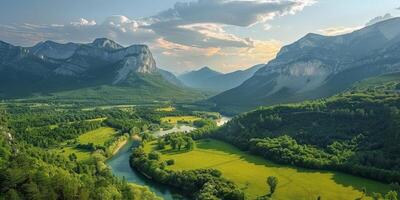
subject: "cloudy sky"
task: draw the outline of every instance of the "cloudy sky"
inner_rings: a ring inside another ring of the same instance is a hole
[[[147,44],[151,49],[159,67],[178,73],[206,66],[225,72],[243,69],[259,63],[265,63],[272,59],[283,45],[289,44],[310,32],[328,35],[335,35],[347,33],[361,28],[372,23],[400,15],[400,0],[394,0],[178,0],[22,0],[0,0],[0,40],[22,46],[30,46],[45,40],[52,40],[60,42],[90,42],[96,38],[105,37],[112,39],[126,46],[133,44]]]

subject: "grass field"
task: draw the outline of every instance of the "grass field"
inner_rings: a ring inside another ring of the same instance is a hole
[[[79,136],[78,139],[79,143],[83,144],[87,144],[92,143],[96,145],[104,145],[104,143],[113,138],[115,134],[116,133],[114,129],[109,127],[101,127],[101,128],[91,131],[88,132]]]
[[[175,108],[171,106],[167,106],[169,107],[157,108],[156,111],[165,112],[171,112],[175,110]]]
[[[368,193],[377,192],[386,192],[390,189],[387,185],[377,182],[337,172],[310,170],[276,164],[269,162],[262,158],[245,153],[230,145],[220,141],[210,139],[197,141],[195,149],[189,152],[176,152],[167,147],[162,153],[162,160],[175,159],[175,164],[169,167],[171,170],[183,170],[201,168],[214,168],[220,170],[223,174],[223,176],[235,182],[239,187],[243,189],[249,199],[254,199],[258,196],[266,195],[268,191],[266,180],[268,176],[276,176],[280,180],[276,192],[273,196],[273,200],[315,200],[319,195],[325,200],[350,200],[358,198],[362,196],[362,188],[366,188]],[[155,149],[155,142],[145,144],[145,150],[149,152]],[[368,197],[364,199],[372,199]]]
[[[91,131],[88,132],[83,134],[78,137],[78,142],[81,144],[87,144],[92,143],[96,145],[102,145],[114,137],[116,133],[114,129],[109,127],[101,127],[101,128]],[[77,156],[78,160],[84,160],[89,158],[91,153],[90,151],[85,151],[81,149],[78,149],[72,146],[65,146],[55,150],[63,155],[68,156],[74,152]]]
[[[165,117],[161,118],[161,122],[175,124],[179,122],[179,121],[188,122],[190,123],[199,119],[201,119],[201,118],[194,116],[168,116],[170,117]]]

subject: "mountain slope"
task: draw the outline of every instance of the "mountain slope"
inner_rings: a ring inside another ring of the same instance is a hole
[[[199,94],[182,87],[176,77],[171,73],[157,68],[156,63],[148,47],[144,45],[133,45],[125,48],[115,42],[105,38],[99,38],[88,44],[77,44],[73,43],[61,44],[50,41],[43,42],[28,48],[15,46],[2,42],[0,44],[0,97],[6,98],[27,97],[34,95],[53,94],[66,94],[70,93],[79,94],[83,99],[89,94],[94,94],[99,91],[99,96],[102,96],[100,88],[111,90],[121,91],[122,97],[125,93],[126,99],[130,99],[134,97],[141,97],[147,100],[163,100],[184,98],[186,92],[191,98]],[[79,91],[91,90],[91,93],[83,93]],[[113,93],[113,91],[107,91],[104,93]],[[113,98],[112,95],[107,98]]]
[[[308,99],[312,99],[330,96],[344,90],[357,81],[384,73],[400,71],[400,65],[398,61],[400,57],[399,51],[400,47],[400,18],[394,18],[367,27],[349,34],[331,37],[314,34],[309,34],[292,44],[282,48],[275,59],[271,61],[264,67],[257,71],[254,76],[246,81],[240,86],[211,98],[210,101],[215,103],[220,110],[231,110],[242,111],[250,109],[260,105],[271,105],[280,103],[297,102]]]
[[[236,87],[243,83],[246,80],[253,76],[255,72],[265,65],[264,64],[260,64],[249,68],[245,70],[240,70],[229,73],[223,74],[217,74],[200,80],[194,83],[190,83],[192,87],[208,91],[218,92],[222,92]]]

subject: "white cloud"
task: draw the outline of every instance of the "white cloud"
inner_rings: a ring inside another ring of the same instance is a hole
[[[389,13],[386,14],[382,16],[378,16],[372,19],[368,22],[367,21],[366,26],[372,25],[379,22],[392,18],[394,17]]]
[[[365,26],[361,26],[347,27],[340,26],[338,27],[331,27],[323,29],[318,30],[318,32],[320,32],[325,35],[331,36],[340,35],[352,32],[356,30],[358,30],[364,27]]]
[[[71,22],[71,25],[76,26],[92,26],[96,25],[96,22],[93,20],[90,21],[86,19],[82,18],[80,18],[78,22]]]
[[[89,42],[96,38],[105,37],[112,39],[124,45],[143,43],[149,45],[162,66],[172,66],[183,71],[187,65],[193,66],[208,65],[224,68],[250,65],[256,63],[265,62],[275,56],[280,47],[280,43],[276,41],[260,41],[255,39],[240,37],[225,30],[227,26],[249,27],[255,24],[265,24],[265,31],[271,27],[266,23],[276,17],[297,13],[305,7],[313,4],[315,0],[199,0],[189,3],[176,3],[174,7],[149,17],[137,19],[131,19],[125,16],[117,15],[108,17],[102,22],[82,18],[76,21],[65,24],[38,25],[32,24],[22,24],[0,25],[0,38],[14,44],[27,46],[45,40],[52,40],[60,42]]]
[[[331,27],[330,27],[323,29],[317,31],[325,35],[331,36],[340,35],[352,32],[374,24],[388,19],[393,18],[393,16],[389,13],[388,13],[382,16],[378,16],[374,18],[369,21],[364,25],[348,27],[343,26]]]

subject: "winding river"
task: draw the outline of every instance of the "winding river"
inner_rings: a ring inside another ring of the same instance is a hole
[[[114,156],[107,161],[107,165],[111,168],[113,174],[121,178],[125,178],[128,182],[149,187],[151,191],[155,192],[159,196],[166,200],[172,200],[177,199],[176,196],[180,196],[179,200],[182,199],[178,192],[171,188],[170,187],[159,184],[147,179],[139,173],[131,169],[129,163],[129,159],[131,152],[132,148],[138,145],[138,143],[131,140],[126,143]],[[155,132],[155,135],[159,137],[165,135],[175,132],[190,132],[196,128],[190,126],[184,125],[179,125],[181,126],[176,126],[172,129],[168,130],[164,130]],[[217,121],[217,125],[220,126],[228,122],[231,118],[223,116]]]

